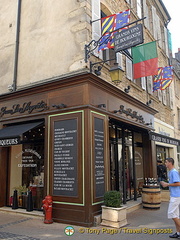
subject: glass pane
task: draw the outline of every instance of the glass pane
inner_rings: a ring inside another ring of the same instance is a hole
[[[123,192],[123,172],[122,157],[122,139],[119,139],[118,144],[118,158],[119,172],[119,190],[122,194]]]
[[[162,160],[163,163],[165,163],[166,156],[168,156],[168,152],[166,152],[166,148],[165,147],[157,146],[157,160]]]
[[[134,147],[135,155],[135,163],[136,179],[136,187],[137,197],[142,195],[142,189],[144,181],[143,166],[143,153],[142,138],[142,134],[137,132],[134,132],[134,143],[135,149]]]
[[[133,180],[134,176],[133,169],[133,159],[132,142],[132,132],[126,129],[125,132],[125,163],[125,167],[126,185],[126,198],[127,200],[132,199],[134,193],[133,188]]]
[[[114,155],[115,157],[114,148],[114,144],[111,144],[110,147],[110,159],[111,157],[110,162],[110,169],[111,185],[111,190],[116,190],[116,177],[115,166],[115,162]]]
[[[30,131],[23,136],[23,144],[12,146],[11,145],[10,164],[10,181],[9,196],[12,197],[15,189],[18,191],[18,203],[19,207],[26,208],[27,206],[27,193],[30,189],[32,191],[33,203],[33,209],[41,209],[42,205],[44,186],[44,129],[42,126],[41,128],[37,128],[32,131]]]
[[[142,148],[140,147],[135,147],[135,163],[136,179],[136,184],[137,192],[137,196],[141,196],[142,194],[142,189],[144,181],[143,166]]]

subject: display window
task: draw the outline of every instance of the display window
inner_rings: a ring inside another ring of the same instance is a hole
[[[38,210],[42,209],[42,204],[44,189],[44,126],[42,125],[23,133],[22,137],[21,144],[15,145],[9,147],[8,176],[8,184],[7,201],[7,205],[12,205],[12,199],[14,190],[17,190],[18,196],[18,207],[25,208],[27,207],[27,201],[28,191],[31,190],[33,199],[33,208]]]
[[[115,190],[119,191],[123,193],[123,202],[125,202],[132,199],[136,200],[136,198],[141,196],[142,192],[142,188],[144,180],[143,165],[143,154],[142,133],[131,130],[125,127],[124,126],[120,127],[121,124],[113,124],[111,123],[109,127],[110,143],[110,166],[111,186],[111,190]]]
[[[169,148],[162,146],[158,146],[157,144],[156,148],[157,160],[162,160],[162,163],[165,164],[165,159],[170,156],[169,152]]]

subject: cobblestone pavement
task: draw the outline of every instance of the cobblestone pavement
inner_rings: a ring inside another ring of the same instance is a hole
[[[127,215],[128,224],[126,227],[119,229],[115,229],[103,226],[92,227],[90,228],[78,226],[72,226],[76,232],[71,236],[65,235],[65,229],[69,224],[52,223],[54,224],[44,224],[43,217],[36,217],[13,213],[9,213],[0,211],[0,239],[3,240],[7,239],[10,240],[67,240],[65,239],[77,240],[132,240],[130,239],[137,240],[162,240],[169,239],[169,235],[168,231],[175,231],[174,225],[172,221],[167,219],[167,209],[168,203],[162,203],[160,210],[146,210],[141,208],[132,212]]]
[[[0,239],[16,240],[41,240],[38,238],[31,237],[27,236],[24,236],[20,235],[7,232],[0,232]]]
[[[20,224],[31,219],[32,218],[26,218],[24,219],[23,219],[16,221],[11,222],[3,224],[4,225],[0,225],[0,239],[16,240],[39,240],[41,239],[37,238],[26,236],[21,235],[12,233],[6,232],[1,231],[1,229],[13,226],[13,225]]]

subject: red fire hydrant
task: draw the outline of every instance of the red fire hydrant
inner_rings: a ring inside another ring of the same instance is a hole
[[[52,196],[48,195],[48,197],[47,195],[43,201],[42,200],[43,206],[43,207],[45,215],[44,219],[44,223],[49,224],[53,223],[52,216]]]

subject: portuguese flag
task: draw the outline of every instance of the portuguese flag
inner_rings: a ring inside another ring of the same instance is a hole
[[[149,43],[148,43],[134,47],[132,49],[133,65],[134,79],[141,78],[139,77],[144,77],[153,75],[157,75],[158,69],[158,63],[157,52],[156,41],[154,41]]]

